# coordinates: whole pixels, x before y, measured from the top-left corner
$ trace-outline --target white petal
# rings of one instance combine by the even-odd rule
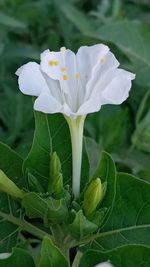
[[[72,111],[69,106],[65,103],[63,106],[63,108],[62,113],[66,115],[74,120],[77,116],[76,113],[72,112]]]
[[[131,79],[132,81],[135,77],[135,75],[131,73],[124,70],[118,69],[118,73],[106,87],[103,91],[101,96],[102,98],[102,104],[120,104],[126,100],[129,94],[129,92],[131,88]]]
[[[99,96],[94,96],[96,97],[92,97],[87,101],[82,104],[78,110],[76,114],[79,115],[85,115],[91,113],[96,112],[100,110],[101,106],[102,105],[100,99],[99,101]]]
[[[48,50],[44,51],[41,55],[41,67],[42,71],[46,73],[50,78],[57,80],[63,80],[63,75],[67,75],[69,79],[69,74],[70,72],[74,72],[74,65],[75,55],[71,50],[67,49],[66,50],[57,52],[52,52]],[[69,80],[68,78],[67,80]]]
[[[95,266],[96,267],[113,267],[113,265],[108,262],[103,262],[105,263],[101,263]]]
[[[89,80],[90,80],[92,73],[94,70],[96,66],[100,61],[100,59],[104,57],[107,53],[109,50],[110,49],[106,46],[102,44],[96,44],[98,45],[88,46],[84,46],[80,47],[76,55],[77,59],[77,64],[81,78],[83,87],[85,88],[86,85]]]
[[[0,259],[5,259],[9,258],[12,254],[13,253],[0,253]]]
[[[98,63],[95,68],[90,79],[87,84],[86,89],[85,98],[83,99],[87,100],[92,91],[96,86],[102,79],[106,81],[107,82],[109,78],[110,74],[109,74],[111,71],[116,69],[119,65],[119,63],[113,54],[109,50],[104,56],[100,58]],[[101,89],[103,89],[102,84],[100,85]]]
[[[65,97],[65,100],[68,105],[72,107],[72,110],[77,110],[78,97],[78,93],[80,89],[81,84],[80,84],[78,79],[75,78],[78,73],[75,54],[71,51],[72,50],[67,49],[66,50],[57,52],[51,52],[48,50],[42,53],[41,58],[41,67],[42,71],[48,75],[51,79],[58,80],[60,83],[61,90],[61,94]]]
[[[62,105],[49,93],[50,94],[42,93],[35,101],[34,105],[34,109],[38,111],[40,111],[46,113],[57,113],[62,111]]]
[[[38,64],[34,62],[29,62],[17,70],[17,75],[19,75],[18,81],[19,85],[19,89],[25,94],[30,95],[37,96],[42,92],[48,92],[49,90],[47,85],[44,79],[39,67],[40,67],[39,64]]]
[[[60,84],[59,81],[51,79],[46,73],[42,72],[44,78],[48,86],[50,92],[53,97],[56,98],[57,101],[63,104],[63,100],[61,92]]]
[[[23,65],[17,69],[18,70],[14,73],[18,76],[22,73],[21,72],[26,64]]]

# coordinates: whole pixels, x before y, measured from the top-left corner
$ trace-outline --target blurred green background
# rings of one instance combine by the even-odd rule
[[[18,67],[29,61],[39,61],[40,52],[48,48],[52,50],[59,50],[62,45],[75,51],[82,45],[92,45],[101,42],[107,44],[114,53],[120,62],[122,67],[136,73],[136,79],[133,84],[129,99],[120,106],[104,106],[100,112],[89,115],[86,121],[85,132],[87,146],[90,153],[90,159],[92,163],[92,169],[96,165],[99,155],[99,151],[105,150],[111,153],[117,164],[118,169],[136,174],[141,178],[150,180],[150,72],[150,0],[111,0],[36,0],[0,0],[0,140],[6,143],[20,153],[25,158],[31,146],[34,129],[34,123],[31,97],[25,96],[18,91],[17,78],[14,73]]]

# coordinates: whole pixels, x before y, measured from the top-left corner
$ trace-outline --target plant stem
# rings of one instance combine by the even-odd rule
[[[79,116],[75,119],[74,120],[66,116],[65,115],[65,119],[66,119],[69,126],[71,136],[72,150],[72,166],[73,170],[72,187],[73,193],[76,199],[79,196],[80,190],[81,169],[82,159],[82,154],[83,136],[83,131],[85,116]]]
[[[77,252],[77,253],[75,257],[71,267],[78,267],[79,265],[80,260],[83,254],[82,252],[78,251]]]
[[[19,226],[20,228],[20,230],[22,230],[26,231],[31,234],[39,238],[39,239],[43,239],[46,235],[47,236],[52,239],[53,239],[53,237],[49,235],[49,234],[42,230],[38,228],[24,220],[22,220],[13,216],[9,214],[4,213],[0,211],[0,217],[1,217],[14,224]]]

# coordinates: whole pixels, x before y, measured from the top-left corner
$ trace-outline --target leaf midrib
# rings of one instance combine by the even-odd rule
[[[119,234],[126,231],[135,230],[147,228],[150,228],[150,224],[146,224],[142,225],[136,225],[122,228],[118,229],[111,230],[106,232],[99,233],[87,238],[83,239],[80,241],[76,243],[73,243],[72,247],[74,247],[80,245],[86,244],[95,240],[95,239],[104,237],[116,234]]]

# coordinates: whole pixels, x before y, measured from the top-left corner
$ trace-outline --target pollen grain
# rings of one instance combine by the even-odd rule
[[[66,49],[66,47],[62,47],[61,46],[60,51],[65,51]]]
[[[55,61],[53,62],[54,66],[58,66],[59,64],[59,62],[57,61]]]
[[[76,73],[78,74],[75,74],[75,78],[78,79],[80,78],[80,74]]]
[[[102,63],[105,63],[107,60],[104,58],[100,59],[101,64]]]
[[[62,71],[65,71],[68,70],[64,67],[61,68]]]
[[[48,65],[53,66],[54,65],[54,61],[50,60],[48,61]]]
[[[63,80],[67,80],[68,78],[68,76],[64,74],[62,77],[63,77]]]

